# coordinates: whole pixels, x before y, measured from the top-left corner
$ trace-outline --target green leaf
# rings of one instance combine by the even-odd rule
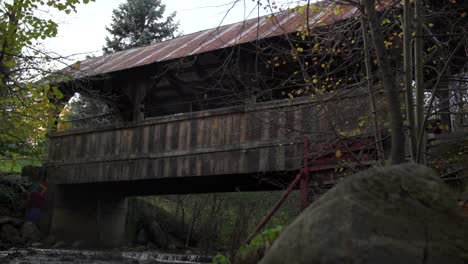
[[[387,18],[383,19],[382,24],[382,25],[389,24],[391,23],[390,19]]]
[[[55,86],[53,86],[52,89],[52,95],[56,98],[60,100],[61,99],[64,97],[63,93]]]

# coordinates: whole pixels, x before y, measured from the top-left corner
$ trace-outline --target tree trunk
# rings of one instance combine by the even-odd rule
[[[404,162],[404,140],[402,116],[401,114],[398,88],[394,77],[391,70],[389,61],[386,53],[383,34],[381,26],[381,22],[377,14],[375,7],[375,0],[363,0],[365,11],[367,15],[377,59],[378,65],[382,75],[383,86],[386,91],[387,105],[390,114],[391,136],[391,141],[392,145],[391,150],[391,160],[392,164],[398,164]]]
[[[414,160],[416,159],[416,151],[417,143],[416,139],[417,131],[417,126],[415,122],[414,109],[413,92],[412,65],[411,36],[410,32],[411,20],[411,5],[410,0],[404,0],[404,10],[403,39],[404,53],[403,57],[404,61],[405,84],[406,96],[406,111],[408,126],[409,134],[409,138],[411,158]]]
[[[422,13],[421,0],[415,0],[415,20],[416,24],[415,29],[415,48],[414,52],[415,56],[414,60],[415,66],[415,74],[416,96],[416,118],[418,133],[421,131],[424,118],[424,92],[423,69],[422,65],[423,63],[423,50],[422,30]]]
[[[185,245],[187,248],[189,245],[189,244],[192,234],[195,224],[201,212],[200,211],[198,207],[198,200],[196,199],[193,207],[192,214],[192,220],[191,220],[187,235]]]
[[[416,100],[416,113],[417,135],[424,133],[424,127],[425,122],[424,113],[424,84],[423,61],[423,39],[422,34],[423,18],[422,9],[423,11],[422,0],[415,0],[415,20],[416,24],[415,37],[414,63],[415,69]],[[418,150],[417,153],[425,153],[425,146],[424,142],[418,142],[418,147],[423,149]],[[417,163],[421,161],[420,154],[416,159]],[[425,140],[423,136],[420,140]]]
[[[372,69],[369,48],[369,34],[367,26],[367,22],[364,16],[361,16],[361,26],[363,37],[365,64],[367,80],[367,84],[369,96],[369,101],[371,112],[371,116],[375,139],[376,143],[377,155],[379,161],[382,162],[384,161],[385,157],[382,144],[382,137],[378,118],[377,116],[375,99],[373,91],[373,87],[371,78],[372,74]]]

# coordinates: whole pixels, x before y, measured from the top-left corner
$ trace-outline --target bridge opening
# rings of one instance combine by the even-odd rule
[[[206,252],[229,251],[237,249],[244,243],[248,236],[281,195],[281,191],[243,192],[173,195],[151,196],[129,198],[128,203],[127,224],[128,240],[136,246],[144,246],[151,245],[166,249],[175,249],[192,248]],[[294,192],[291,196],[282,206],[278,212],[269,223],[268,228],[287,225],[299,212],[298,194]]]

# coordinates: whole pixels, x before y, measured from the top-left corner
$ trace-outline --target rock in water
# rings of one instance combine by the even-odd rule
[[[87,242],[83,240],[78,240],[74,242],[73,242],[71,246],[74,249],[82,249],[87,248]]]
[[[345,263],[361,264],[368,263],[432,263],[468,263],[468,220],[457,207],[455,195],[436,175],[431,169],[414,164],[405,164],[382,169],[373,169],[348,177],[307,208],[297,219],[286,228],[261,261],[260,264],[294,263],[340,264]]]
[[[35,248],[39,248],[44,246],[43,243],[37,242],[33,242],[35,243],[31,243],[30,246],[30,247]]]
[[[45,246],[46,247],[52,247],[56,242],[56,238],[52,235],[50,235],[44,239],[43,243]]]
[[[66,242],[62,241],[59,241],[55,243],[52,247],[54,249],[65,248],[69,246]]]
[[[136,243],[139,245],[144,245],[148,243],[148,236],[146,230],[143,228],[139,230],[137,234]]]
[[[168,236],[167,235],[161,227],[158,222],[154,221],[152,221],[148,227],[148,235],[151,241],[152,241],[158,245],[159,247],[164,249],[168,248],[169,244]]]

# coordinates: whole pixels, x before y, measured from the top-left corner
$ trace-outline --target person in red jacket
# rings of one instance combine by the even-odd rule
[[[41,214],[41,208],[43,208],[45,204],[47,197],[47,183],[43,182],[42,182],[29,194],[28,201],[28,208],[26,216],[26,220],[34,223],[38,225],[40,220]]]

